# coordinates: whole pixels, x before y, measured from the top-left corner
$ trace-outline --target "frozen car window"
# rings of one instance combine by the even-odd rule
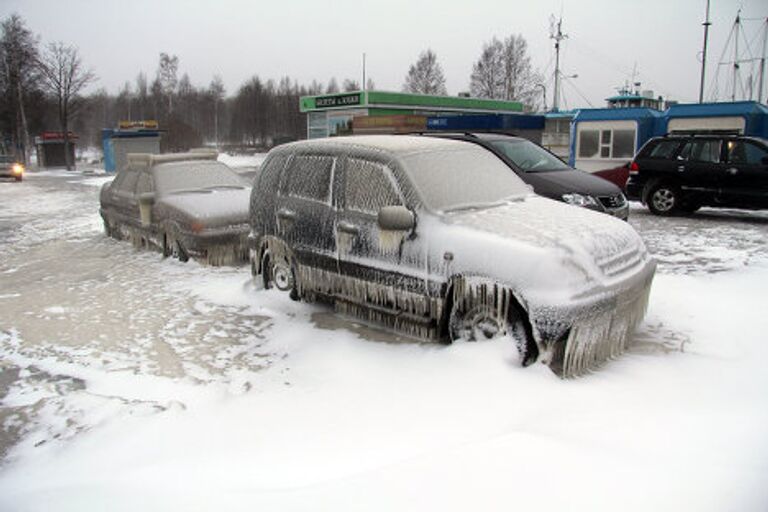
[[[132,194],[135,192],[135,188],[138,178],[138,171],[132,170],[130,169],[126,169],[122,171],[123,176],[124,175],[122,180],[118,184],[118,190],[122,193],[128,194]]]
[[[307,155],[297,155],[291,161],[286,170],[286,174],[281,191],[283,195],[288,195],[325,202],[329,202],[331,175],[335,159],[329,156]]]
[[[523,181],[512,172],[504,162],[488,150],[467,144],[467,148],[416,153],[406,156],[402,159],[406,172],[426,207],[434,211],[446,211],[451,209],[490,206],[511,197],[528,194],[529,190]]]
[[[347,162],[345,189],[346,206],[351,209],[363,212],[376,214],[382,207],[403,204],[394,188],[387,169],[383,164],[359,159],[350,158]]]
[[[559,170],[567,170],[570,168],[560,160],[535,144],[525,140],[499,140],[495,141],[490,141],[491,145],[502,152],[506,156],[519,168],[526,172],[548,171]]]
[[[181,191],[220,188],[244,188],[244,183],[240,177],[223,164],[213,161],[184,161],[159,164],[154,167],[155,184],[159,194],[163,195]]]
[[[149,173],[145,171],[141,173],[138,179],[137,194],[141,194],[153,191],[152,190],[152,184],[151,177]]]
[[[14,163],[14,159],[12,156],[8,155],[0,155],[0,163]]]

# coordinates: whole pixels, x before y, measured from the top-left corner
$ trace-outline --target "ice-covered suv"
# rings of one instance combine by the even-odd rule
[[[249,247],[253,274],[267,286],[290,291],[294,298],[331,300],[341,312],[386,325],[407,334],[438,341],[491,338],[508,333],[516,340],[524,365],[540,359],[561,376],[575,376],[622,352],[645,310],[655,266],[638,234],[625,222],[606,215],[537,196],[494,154],[469,142],[413,136],[361,136],[296,142],[272,149],[264,163],[251,194]]]
[[[628,198],[643,201],[652,213],[659,215],[671,215],[679,213],[692,213],[702,206],[760,209],[768,208],[768,140],[760,138],[730,135],[659,136],[648,141],[638,153],[630,165],[630,176],[627,185]]]

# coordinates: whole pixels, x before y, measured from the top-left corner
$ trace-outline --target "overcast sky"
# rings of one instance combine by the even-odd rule
[[[529,44],[533,65],[550,78],[546,91],[551,105],[554,48],[549,36],[550,16],[562,14],[565,39],[561,59],[564,74],[579,74],[565,85],[566,107],[604,106],[604,100],[632,76],[634,66],[643,88],[679,101],[695,101],[698,97],[701,49],[706,0],[537,0],[476,0],[460,2],[440,0],[337,1],[313,0],[168,0],[96,1],[74,0],[0,0],[0,17],[18,12],[44,43],[60,40],[78,46],[86,64],[100,77],[92,89],[103,87],[113,93],[143,70],[151,80],[156,73],[159,51],[178,55],[180,75],[187,72],[195,85],[208,85],[214,74],[221,74],[229,94],[234,94],[242,83],[252,75],[277,79],[285,75],[307,84],[314,79],[326,84],[332,77],[361,79],[363,51],[367,56],[367,73],[379,90],[400,90],[408,68],[425,48],[433,48],[443,68],[450,95],[467,90],[472,67],[486,41],[514,33],[523,35]],[[744,18],[767,18],[768,4],[765,0],[712,0],[707,92],[709,88],[739,7]],[[756,36],[762,21],[744,21],[747,39],[756,39],[755,52],[761,52]],[[725,72],[720,72],[720,89],[724,88]]]

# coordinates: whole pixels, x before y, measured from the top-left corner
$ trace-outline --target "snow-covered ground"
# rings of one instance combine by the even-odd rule
[[[0,185],[0,450],[5,455],[0,474],[0,510],[643,510],[768,510],[768,353],[765,290],[768,279],[768,213],[706,210],[690,219],[660,219],[634,207],[631,220],[660,262],[648,315],[630,352],[593,374],[576,380],[560,381],[545,367],[518,368],[511,341],[436,346],[408,340],[337,317],[325,307],[293,302],[280,292],[255,289],[247,268],[211,268],[169,260],[102,236],[98,211],[98,187],[110,178],[54,172]]]

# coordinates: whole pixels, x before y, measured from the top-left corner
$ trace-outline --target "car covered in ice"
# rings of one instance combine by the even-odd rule
[[[583,171],[572,168],[546,149],[526,139],[499,133],[466,133],[422,132],[423,136],[442,137],[472,142],[491,151],[504,161],[522,180],[531,186],[537,194],[574,205],[605,213],[627,220],[629,215],[629,203],[619,187],[607,180]]]
[[[537,196],[494,154],[469,142],[414,136],[359,136],[295,142],[271,150],[252,189],[249,244],[252,273],[267,286],[289,291],[294,299],[331,301],[338,311],[421,338],[437,341],[478,340],[509,334],[516,342],[524,365],[539,359],[563,377],[578,375],[621,353],[644,315],[655,266],[638,234],[625,222],[603,214]]]
[[[170,154],[128,154],[126,166],[118,172],[116,178],[102,187],[100,195],[100,211],[106,234],[119,239],[128,239],[140,247],[156,247],[162,250],[164,256],[174,256],[183,261],[193,258],[214,265],[247,261],[248,207],[251,188],[237,174],[224,164],[216,160],[216,152],[197,152]]]
[[[16,181],[22,181],[24,172],[24,165],[12,155],[6,155],[0,154],[0,178],[12,178]]]

